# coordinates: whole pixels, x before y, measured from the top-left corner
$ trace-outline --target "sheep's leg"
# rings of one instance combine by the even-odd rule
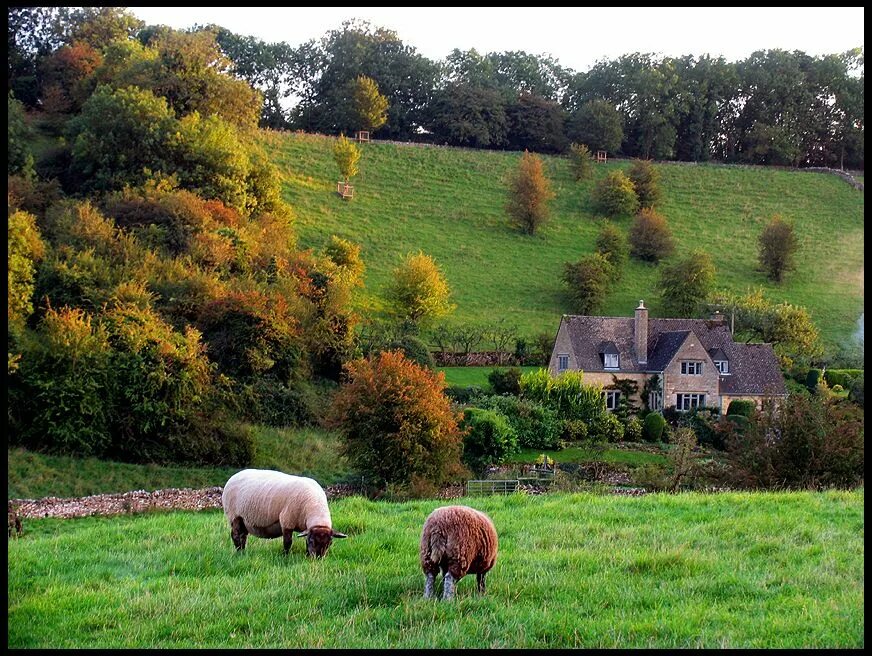
[[[430,572],[426,574],[424,594],[424,598],[433,598],[435,583],[436,573]]]
[[[485,581],[485,577],[486,573],[477,573],[477,579],[478,589],[479,593],[484,594],[486,590]]]
[[[231,538],[238,552],[245,549],[248,533],[248,531],[241,517],[236,517],[231,523]]]
[[[444,576],[443,585],[444,589],[443,592],[443,600],[451,600],[454,598],[455,590],[455,579],[450,572],[446,572]]]
[[[283,538],[284,555],[288,554],[291,548],[293,539],[293,529],[284,528],[282,532]]]

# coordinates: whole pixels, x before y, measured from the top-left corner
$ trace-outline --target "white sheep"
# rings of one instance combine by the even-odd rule
[[[248,534],[269,539],[283,536],[284,554],[291,549],[294,530],[301,531],[297,537],[307,537],[307,552],[309,556],[324,557],[334,538],[346,538],[345,534],[334,531],[325,493],[319,484],[311,478],[295,476],[271,470],[245,469],[231,476],[224,487],[222,495],[222,506],[231,528],[231,538],[237,550],[244,550]]]
[[[479,593],[485,593],[485,575],[495,564],[498,548],[498,538],[493,522],[486,514],[466,506],[448,506],[438,508],[429,515],[424,524],[420,546],[421,565],[426,577],[424,597],[429,598],[433,596],[436,576],[441,569],[444,575],[443,599],[453,599],[455,583],[468,573],[476,573]]]

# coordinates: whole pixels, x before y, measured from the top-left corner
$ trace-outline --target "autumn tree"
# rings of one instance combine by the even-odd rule
[[[403,263],[393,271],[393,278],[387,290],[387,296],[393,307],[394,312],[398,318],[417,324],[424,323],[447,314],[455,308],[449,301],[450,289],[444,276],[431,256],[421,253],[410,254]]]
[[[784,221],[781,216],[776,214],[772,218],[763,231],[759,239],[759,261],[770,279],[778,283],[782,282],[785,273],[795,268],[794,257],[798,247],[798,241],[792,224]]]
[[[609,173],[597,183],[592,192],[591,197],[594,208],[607,216],[631,215],[639,209],[639,201],[632,182],[623,171],[617,170]]]
[[[599,311],[608,292],[615,275],[613,266],[609,260],[598,252],[582,258],[578,263],[565,263],[563,279],[568,288],[573,307],[573,311],[580,314],[591,315]]]
[[[572,143],[570,146],[570,162],[574,177],[576,181],[580,181],[585,180],[591,177],[593,170],[593,160],[589,149],[585,144]]]
[[[696,249],[685,258],[675,262],[662,270],[658,285],[663,302],[664,311],[667,316],[680,317],[693,317],[708,298],[712,291],[715,278],[715,268],[708,253]]]
[[[420,486],[422,482],[438,486],[458,471],[462,445],[457,415],[452,411],[450,400],[444,394],[444,373],[435,373],[408,360],[399,351],[387,351],[367,359],[359,359],[345,364],[345,379],[333,401],[327,423],[339,431],[343,440],[343,451],[357,469],[377,485]]]
[[[554,197],[550,183],[544,174],[542,161],[540,157],[526,151],[520,161],[517,169],[510,182],[510,195],[507,207],[507,211],[515,223],[526,233],[532,235],[548,218],[550,210],[548,206],[549,201]]]
[[[628,172],[628,176],[632,182],[638,198],[640,207],[643,208],[649,208],[653,207],[660,201],[662,193],[659,185],[660,173],[649,160],[637,160],[633,162]]]
[[[377,130],[387,122],[387,112],[389,104],[387,98],[380,93],[378,86],[372,78],[365,76],[359,76],[351,83],[351,96],[353,100],[353,108],[357,124],[361,130],[373,131]]]
[[[341,175],[344,179],[346,186],[350,178],[356,175],[359,171],[358,164],[361,154],[356,144],[349,140],[344,135],[340,135],[334,144],[333,149],[333,154]]]
[[[651,208],[644,208],[636,216],[630,230],[629,239],[632,255],[640,260],[655,262],[670,256],[675,250],[674,240],[665,218]]]

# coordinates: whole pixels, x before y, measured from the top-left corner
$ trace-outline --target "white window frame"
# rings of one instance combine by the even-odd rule
[[[705,407],[705,393],[676,393],[676,410],[680,412],[685,412],[690,410],[695,407]]]
[[[557,354],[557,368],[558,374],[569,369],[569,354]],[[560,366],[565,362],[565,366]]]
[[[602,394],[604,395],[606,405],[606,409],[611,412],[618,408],[621,394],[619,390],[603,390]],[[611,401],[612,405],[609,405]]]
[[[604,369],[619,369],[619,354],[604,354]],[[609,365],[610,361],[614,361],[614,365]]]
[[[681,361],[681,375],[702,375],[703,367],[703,361]],[[695,371],[690,372],[692,367]]]
[[[721,375],[730,375],[729,366],[729,362],[726,360],[715,360],[714,363],[717,369]]]

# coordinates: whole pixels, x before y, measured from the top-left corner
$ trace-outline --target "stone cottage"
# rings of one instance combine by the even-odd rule
[[[683,412],[697,406],[714,407],[724,414],[733,399],[752,400],[760,407],[764,399],[780,399],[787,395],[778,360],[770,344],[735,343],[724,316],[716,313],[709,319],[649,319],[645,304],[641,300],[633,317],[610,317],[567,315],[562,317],[549,364],[549,373],[556,375],[568,370],[583,370],[586,383],[602,384],[604,388],[614,386],[615,380],[632,380],[638,387],[637,403],[641,405],[645,393],[649,407],[656,410],[671,406]],[[604,389],[608,409],[617,409],[621,393],[619,389]]]

